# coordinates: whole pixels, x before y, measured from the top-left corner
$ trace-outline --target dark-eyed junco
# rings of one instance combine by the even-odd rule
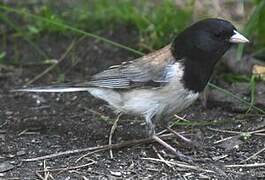
[[[185,157],[184,155],[159,138],[155,133],[155,127],[158,122],[167,123],[167,117],[179,112],[191,105],[199,96],[207,84],[212,73],[215,65],[224,53],[235,43],[245,43],[250,42],[244,36],[237,32],[236,28],[228,21],[220,19],[211,18],[202,20],[188,27],[175,38],[172,43],[159,50],[132,61],[125,62],[119,65],[115,65],[93,76],[90,81],[81,84],[50,86],[42,87],[17,89],[16,91],[37,92],[70,92],[87,91],[96,97],[102,99],[108,103],[115,111],[126,114],[138,115],[144,117],[147,125],[149,135],[157,141],[172,151],[181,159]]]

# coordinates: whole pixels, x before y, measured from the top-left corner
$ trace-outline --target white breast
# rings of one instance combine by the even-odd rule
[[[154,114],[159,115],[176,113],[181,111],[189,106],[198,98],[199,94],[185,89],[181,86],[166,86],[162,88],[152,89],[142,89],[136,90],[123,94],[124,103],[122,107],[120,107],[122,111],[127,112],[133,114],[140,114],[144,116],[153,116]]]

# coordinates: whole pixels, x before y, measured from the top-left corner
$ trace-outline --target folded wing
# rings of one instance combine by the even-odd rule
[[[113,66],[108,69],[93,76],[90,82],[86,84],[90,86],[118,89],[123,89],[139,87],[146,86],[160,86],[160,85],[168,82],[174,73],[172,73],[174,66],[175,60],[171,53],[170,46],[166,46],[166,47],[162,49],[148,55],[142,57],[133,61],[124,62],[120,65]]]

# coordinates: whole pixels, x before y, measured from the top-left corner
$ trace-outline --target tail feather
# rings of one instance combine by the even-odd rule
[[[81,86],[62,85],[51,85],[53,86],[36,87],[30,87],[20,88],[12,90],[10,91],[13,92],[75,92],[88,91],[89,89],[89,87]]]

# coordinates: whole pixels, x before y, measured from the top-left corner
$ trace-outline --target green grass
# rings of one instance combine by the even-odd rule
[[[158,48],[171,41],[172,37],[178,32],[182,30],[189,22],[191,18],[191,6],[184,9],[177,9],[172,0],[167,0],[163,1],[158,5],[150,1],[145,0],[141,1],[123,0],[108,1],[104,0],[99,0],[91,6],[87,6],[87,10],[81,12],[82,16],[78,26],[74,26],[87,30],[87,27],[84,27],[84,24],[88,24],[88,26],[98,26],[103,29],[106,29],[106,24],[110,24],[111,21],[111,25],[120,24],[131,24],[136,27],[140,34],[140,41],[142,45],[140,48],[147,47],[147,49],[151,49]]]
[[[255,75],[245,75],[239,74],[225,73],[227,74],[223,74],[222,77],[225,81],[229,83],[233,83],[244,82],[249,84],[250,94],[250,104],[249,108],[247,112],[249,112],[253,107],[255,103],[256,99],[256,83],[263,80]]]
[[[221,78],[227,82],[229,83],[242,82],[249,82],[251,81],[251,77],[249,75],[245,75],[232,73],[225,73],[221,75]]]
[[[256,97],[256,83],[258,79],[259,78],[254,75],[252,75],[250,80],[249,83],[250,88],[251,92],[251,96],[249,97],[251,97],[250,104],[249,108],[247,112],[251,111],[251,108],[255,105]]]
[[[23,29],[12,20],[4,13],[1,13],[0,11],[0,20],[3,22],[15,31],[17,37],[18,35],[22,37],[24,37],[22,38],[34,48],[32,49],[34,49],[44,58],[48,59],[48,57],[45,53],[44,51],[43,51],[33,42],[25,31],[23,31]]]
[[[1,53],[0,51],[0,64],[3,62],[6,55],[6,52],[2,51]]]
[[[259,50],[259,49],[264,47],[265,45],[265,35],[264,37],[265,31],[265,1],[263,0],[259,0],[261,1],[256,1],[256,6],[249,19],[248,23],[245,25],[244,30],[244,34],[248,37],[251,35],[255,37],[256,49]],[[237,49],[237,55],[236,59],[239,60],[241,60],[243,55],[245,45],[239,45]]]
[[[159,5],[147,0],[138,1],[126,0],[116,0],[112,1],[104,0],[90,1],[83,1],[83,3],[72,7],[65,7],[67,11],[63,8],[54,7],[52,4],[42,5],[33,11],[23,7],[17,7],[16,10],[20,11],[24,15],[19,17],[19,19],[24,25],[20,27],[19,31],[32,37],[37,37],[43,33],[51,32],[70,33],[62,26],[54,26],[54,24],[66,24],[72,27],[86,31],[93,31],[93,32],[102,30],[111,29],[118,24],[130,24],[136,28],[139,32],[139,46],[141,49],[146,51],[159,48],[170,42],[175,35],[189,24],[191,20],[193,0],[190,0],[190,6],[188,6],[184,9],[177,9],[176,6],[172,0],[167,0],[159,2]],[[47,19],[44,21],[37,21],[30,14]]]
[[[107,29],[111,29],[118,24],[132,24],[139,32],[139,42],[138,47],[141,51],[146,52],[157,49],[170,42],[175,35],[189,24],[191,23],[192,12],[194,0],[189,0],[189,5],[184,8],[177,8],[173,0],[167,0],[159,2],[159,4],[146,0],[139,1],[125,0],[118,0],[110,1],[106,0],[88,1],[79,1],[72,7],[65,5],[61,7],[54,5],[51,0],[50,3],[43,4],[32,9],[26,8],[20,5],[16,9],[25,13],[17,19],[23,22],[23,26],[19,26],[18,30],[24,33],[18,33],[24,37],[25,35],[30,39],[37,37],[43,33],[52,32],[56,32],[70,34],[63,26],[54,26],[54,24],[66,24],[72,27],[83,30],[87,32],[95,32],[104,31]],[[265,5],[265,1],[256,1],[257,5],[244,29],[244,32],[247,36],[254,35],[258,41],[257,49],[265,45],[265,39],[264,35],[265,31]],[[242,45],[238,47],[237,54],[237,59],[241,59],[245,47]],[[35,15],[46,19],[49,21],[37,21],[28,14]],[[13,19],[9,18],[15,25],[15,20]],[[1,7],[5,6],[0,3]]]

